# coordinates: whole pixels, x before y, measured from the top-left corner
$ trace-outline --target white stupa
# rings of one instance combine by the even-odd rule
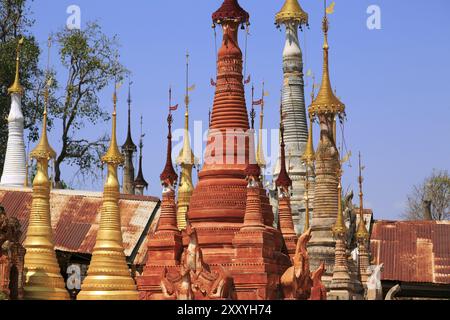
[[[282,121],[285,129],[284,135],[286,147],[286,166],[288,169],[288,173],[293,183],[292,188],[291,203],[291,207],[296,233],[301,234],[304,230],[305,220],[305,204],[304,200],[305,188],[306,167],[302,162],[302,157],[305,152],[308,140],[308,129],[304,88],[303,57],[298,35],[299,26],[303,26],[308,24],[308,15],[302,8],[297,0],[286,0],[284,5],[281,10],[276,16],[276,23],[278,27],[285,26],[285,46],[283,52],[283,74],[282,109],[284,116]],[[278,212],[278,198],[272,189],[271,192],[271,203],[274,209],[274,213],[277,218]],[[281,166],[281,154],[279,156],[273,172],[273,181],[277,180]],[[314,194],[310,192],[310,199],[314,199]],[[313,201],[310,201],[310,208],[312,211],[312,205]]]
[[[24,91],[20,83],[19,75],[20,49],[24,39],[21,39],[17,48],[16,69],[16,74],[14,83],[8,90],[8,92],[11,96],[11,107],[8,119],[8,140],[3,172],[1,178],[0,185],[16,187],[24,187],[26,180],[26,158],[24,138],[24,117],[21,108],[21,100]]]

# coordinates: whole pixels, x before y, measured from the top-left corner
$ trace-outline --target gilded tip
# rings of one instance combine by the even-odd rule
[[[307,25],[309,17],[307,13],[301,7],[297,0],[286,0],[281,10],[276,15],[276,25],[284,24],[290,22],[298,23],[300,25]]]
[[[20,58],[21,48],[24,42],[24,37],[21,37],[18,42],[17,48],[16,51],[16,64],[15,79],[13,85],[8,89],[8,93],[11,94],[16,94],[23,95],[24,91],[24,90],[20,83]]]

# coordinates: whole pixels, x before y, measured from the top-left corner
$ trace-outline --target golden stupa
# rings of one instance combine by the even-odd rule
[[[52,83],[50,78],[46,84],[42,134],[39,142],[35,149],[31,152],[30,157],[37,160],[37,169],[35,177],[33,181],[33,197],[26,238],[24,242],[24,246],[26,250],[24,261],[25,278],[24,291],[24,299],[29,300],[69,300],[69,295],[60,272],[60,267],[57,261],[54,245],[53,234],[50,211],[50,191],[51,185],[48,174],[48,164],[50,159],[54,159],[57,155],[48,142],[47,131],[47,110],[49,94],[49,87]],[[20,90],[18,86],[16,90]]]
[[[117,169],[119,165],[123,164],[124,158],[117,145],[116,130],[116,111],[117,95],[115,90],[113,98],[114,108],[112,116],[112,135],[109,149],[102,159],[103,162],[107,164],[108,170],[106,182],[104,186],[103,203],[101,213],[100,224],[90,266],[89,267],[87,276],[84,280],[77,300],[138,300],[138,292],[134,281],[129,270],[124,252],[119,205],[120,186],[118,180]]]

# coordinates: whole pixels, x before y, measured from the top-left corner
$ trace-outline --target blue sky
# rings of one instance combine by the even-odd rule
[[[450,169],[450,62],[450,25],[447,21],[450,4],[447,0],[420,1],[416,0],[336,0],[336,11],[330,18],[330,68],[332,83],[347,108],[348,121],[345,130],[347,146],[353,152],[352,167],[345,166],[344,188],[357,185],[357,152],[362,151],[365,165],[365,191],[367,206],[373,208],[377,219],[398,219],[403,212],[406,198],[413,185],[422,181],[434,169]],[[43,48],[49,33],[56,31],[64,26],[68,17],[66,10],[69,5],[78,5],[81,9],[82,28],[88,21],[97,20],[108,35],[117,34],[121,44],[121,61],[133,74],[133,106],[134,140],[138,143],[139,129],[139,117],[143,113],[145,125],[144,173],[150,184],[149,194],[160,196],[159,176],[165,160],[167,89],[170,83],[174,89],[174,100],[181,105],[183,100],[185,51],[189,49],[191,56],[191,81],[198,87],[192,95],[191,120],[207,122],[208,110],[212,105],[214,92],[209,79],[215,75],[214,37],[211,27],[211,15],[221,4],[220,0],[183,0],[161,1],[131,0],[125,3],[117,0],[58,0],[35,0],[32,4],[33,17],[36,21],[32,30]],[[274,17],[283,4],[284,0],[240,0],[241,5],[251,14],[251,34],[248,40],[247,68],[258,91],[263,79],[270,94],[266,103],[266,127],[277,128],[279,97],[282,80],[282,51],[284,44],[284,35],[274,27]],[[302,0],[301,4],[310,16],[310,29],[300,34],[306,69],[312,69],[320,82],[322,63],[322,0]],[[119,143],[124,142],[126,131],[126,89],[119,95]],[[369,30],[366,26],[368,5],[378,5],[381,10],[381,30]],[[98,135],[100,131],[109,131],[110,124],[94,127],[88,124],[82,134],[87,137]],[[101,93],[101,104],[110,111],[112,86]],[[64,180],[70,181],[75,173],[72,168],[64,168]],[[63,80],[64,73],[59,66],[53,51],[53,64]],[[183,126],[183,112],[178,112],[174,126]],[[50,134],[53,147],[59,148],[58,134]],[[79,185],[87,189],[102,189],[99,185]],[[247,97],[250,102],[250,87],[247,85]],[[309,85],[306,89],[308,105],[310,89]],[[222,34],[218,29],[218,44]]]

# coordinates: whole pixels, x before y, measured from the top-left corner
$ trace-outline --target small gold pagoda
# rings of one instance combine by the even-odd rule
[[[101,212],[100,224],[90,266],[88,270],[88,274],[82,285],[78,300],[138,300],[138,292],[127,264],[124,252],[119,205],[119,201],[120,189],[117,172],[118,166],[123,164],[124,158],[117,145],[116,130],[116,114],[117,94],[115,89],[113,97],[114,109],[112,116],[112,135],[109,149],[101,161],[107,164],[108,170],[106,182],[104,187],[103,202],[103,206]]]
[[[48,174],[48,164],[50,159],[55,159],[56,153],[50,145],[48,141],[47,132],[47,110],[49,94],[49,87],[51,83],[51,79],[49,79],[46,85],[42,132],[40,140],[35,149],[31,152],[30,157],[37,160],[37,171],[33,183],[33,197],[26,238],[24,244],[26,251],[24,262],[25,277],[24,292],[24,300],[69,300],[69,295],[66,289],[64,281],[61,275],[54,247],[53,231],[51,223],[50,206],[50,182]]]

